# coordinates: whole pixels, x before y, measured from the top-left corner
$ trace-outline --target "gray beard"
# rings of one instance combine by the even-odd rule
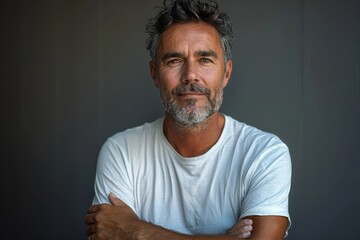
[[[165,92],[161,91],[160,92],[162,103],[164,107],[165,112],[171,116],[175,120],[176,124],[186,127],[194,126],[202,124],[208,120],[214,113],[218,111],[222,103],[223,90],[221,87],[216,90],[215,95],[212,99],[207,95],[208,100],[204,106],[200,107],[194,107],[198,100],[196,99],[187,99],[184,106],[179,105],[176,101],[172,96],[168,96]]]

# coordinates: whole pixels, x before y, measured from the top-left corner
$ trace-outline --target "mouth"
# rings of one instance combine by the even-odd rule
[[[206,95],[204,93],[196,92],[184,92],[179,94],[177,94],[181,96],[183,95],[187,96],[185,95]]]
[[[173,95],[181,97],[194,97],[209,96],[210,94],[210,90],[206,88],[205,87],[195,83],[191,83],[191,84],[184,85],[180,85],[177,87],[172,91]]]
[[[183,93],[178,94],[179,97],[184,98],[194,98],[206,96],[205,95],[204,93],[194,92],[185,92]]]

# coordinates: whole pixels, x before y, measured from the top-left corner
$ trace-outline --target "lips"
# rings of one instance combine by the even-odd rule
[[[192,83],[188,84],[182,84],[176,87],[172,92],[174,95],[181,96],[191,96],[200,95],[198,96],[204,95],[209,96],[210,94],[210,90],[205,87],[200,85],[196,83]]]
[[[178,94],[181,96],[191,96],[196,95],[200,96],[205,95],[204,93],[196,92],[186,92]]]

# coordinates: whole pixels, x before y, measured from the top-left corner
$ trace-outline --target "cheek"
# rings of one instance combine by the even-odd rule
[[[159,84],[161,89],[166,90],[172,89],[176,87],[178,85],[181,78],[180,79],[179,71],[173,71],[165,70],[159,72]]]
[[[211,67],[207,68],[202,68],[201,70],[201,74],[204,79],[210,83],[214,83],[215,84],[220,81],[221,83],[222,81],[225,73],[224,73],[223,69],[221,69],[218,67]]]
[[[223,86],[224,79],[224,75],[219,72],[220,71],[209,70],[205,72],[204,73],[203,75],[206,82],[207,87],[214,90],[217,89],[222,88]]]

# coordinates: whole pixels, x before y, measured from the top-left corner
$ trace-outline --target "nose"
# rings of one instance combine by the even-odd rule
[[[195,81],[199,81],[198,76],[199,72],[197,71],[199,70],[194,62],[188,61],[183,66],[182,72],[182,76],[181,80],[183,83],[187,83]]]

